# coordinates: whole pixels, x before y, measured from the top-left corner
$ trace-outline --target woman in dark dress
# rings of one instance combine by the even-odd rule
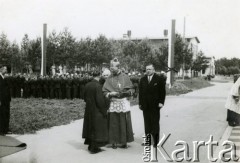
[[[240,77],[239,77],[232,87],[228,96],[227,101],[225,107],[227,110],[227,120],[229,125],[234,127],[235,126],[240,126],[240,104],[239,100],[240,92]]]

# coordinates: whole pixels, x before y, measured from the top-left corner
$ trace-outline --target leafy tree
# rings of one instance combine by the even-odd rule
[[[7,38],[7,35],[3,33],[0,36],[0,64],[4,64],[11,65],[11,55],[10,46],[10,42]]]
[[[160,48],[156,49],[155,48],[156,60],[157,64],[156,65],[156,69],[166,71],[168,70],[168,47],[165,45],[161,46]]]
[[[239,73],[238,70],[240,67],[240,59],[236,58],[227,59],[226,57],[218,59],[215,63],[215,66],[217,74],[226,75],[230,75],[235,73]]]
[[[111,49],[111,44],[105,36],[101,35],[98,38],[93,41],[92,55],[94,56],[93,59],[94,64],[97,64],[95,65],[100,66],[102,63],[107,62],[112,58],[111,51],[112,47]]]
[[[68,66],[74,65],[74,61],[72,57],[76,52],[76,40],[68,29],[69,28],[64,28],[64,29],[59,35],[59,44],[57,56],[58,60],[58,64],[66,64]]]
[[[92,39],[88,37],[88,38],[85,39],[80,41],[79,44],[79,48],[81,49],[78,49],[78,53],[80,54],[79,58],[82,58],[82,62],[80,63],[89,64],[89,63],[92,64],[94,63],[94,57],[95,57],[93,53],[94,44]]]
[[[193,67],[192,65],[191,69],[197,71],[205,70],[208,66],[208,64],[207,66],[208,62],[205,58],[205,56],[203,52],[201,50],[197,55],[195,60],[193,62]]]
[[[227,70],[227,74],[230,75],[239,74],[240,72],[239,67],[235,66],[230,66],[232,67],[228,67]]]
[[[58,35],[54,29],[49,35],[48,38],[47,46],[46,55],[47,63],[47,67],[51,67],[51,66],[56,63],[54,62],[58,63],[62,60],[59,58],[58,57],[60,42],[60,40],[59,33]]]
[[[29,53],[30,45],[30,41],[28,35],[29,34],[25,34],[22,40],[21,45],[21,58],[25,64],[27,61],[27,60]]]
[[[32,65],[34,69],[40,70],[41,60],[41,38],[39,37],[34,40],[31,40],[29,43],[29,49],[28,53],[29,53],[27,57],[27,61]]]
[[[119,58],[123,57],[123,50],[122,46],[123,44],[123,40],[115,40],[111,39],[109,40],[111,44],[111,52],[113,59],[115,57]]]
[[[144,40],[143,40],[137,44],[136,53],[138,58],[138,62],[136,63],[138,63],[137,68],[139,68],[144,69],[147,63],[151,63],[155,60],[155,56],[152,50],[152,48],[149,42],[150,41],[146,39]]]
[[[193,55],[192,51],[188,46],[188,44],[183,42],[183,38],[178,34],[176,34],[175,42],[175,46],[174,51],[175,51],[174,58],[174,67],[179,70],[183,65],[184,63],[185,67],[185,70],[189,69],[191,67],[192,63],[192,59]]]
[[[25,65],[24,64],[21,59],[21,56],[20,49],[17,43],[15,42],[14,41],[10,48],[12,56],[11,54],[11,72],[13,73],[17,72],[21,72],[21,68]]]

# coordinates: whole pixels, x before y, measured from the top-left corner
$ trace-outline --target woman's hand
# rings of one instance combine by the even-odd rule
[[[119,95],[119,93],[117,92],[111,92],[109,93],[110,97],[115,97]]]
[[[233,96],[233,98],[237,104],[239,101],[239,97],[237,96]]]

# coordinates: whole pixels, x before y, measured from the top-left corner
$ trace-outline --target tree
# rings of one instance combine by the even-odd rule
[[[21,56],[20,49],[17,43],[15,42],[14,41],[10,48],[12,56],[11,54],[11,72],[13,73],[17,72],[21,72],[21,68],[25,65],[24,64],[21,59]]]
[[[21,45],[21,58],[25,64],[26,61],[27,63],[27,59],[29,54],[30,45],[30,41],[28,35],[29,34],[25,34],[22,40]]]
[[[194,59],[193,64],[191,68],[191,69],[197,71],[205,70],[208,66],[207,63],[208,65],[208,61],[204,58],[206,58],[203,52],[201,50],[197,55],[195,61]]]
[[[130,40],[122,40],[122,56],[121,60],[123,63],[122,65],[128,70],[134,70],[139,69],[139,55],[137,53],[138,44]]]
[[[138,58],[138,62],[136,63],[138,63],[137,68],[139,68],[144,69],[147,63],[153,63],[155,60],[155,56],[153,52],[152,48],[149,42],[149,40],[145,39],[138,43],[136,49],[136,53]]]
[[[81,61],[81,63],[86,64],[93,64],[94,62],[94,57],[93,50],[94,46],[93,41],[90,37],[88,37],[85,39],[80,41],[78,45],[78,49],[79,47],[77,54],[79,54],[79,58]]]
[[[155,48],[155,53],[157,57],[156,62],[157,60],[156,69],[162,70],[166,72],[168,69],[168,47],[166,45],[162,45],[160,48],[156,49]]]
[[[7,35],[3,33],[0,36],[0,64],[4,64],[11,65],[11,55],[10,46],[10,42],[7,38]]]
[[[51,67],[53,64],[58,63],[59,63],[61,59],[58,57],[60,42],[59,33],[58,35],[54,29],[49,35],[48,37],[47,44],[47,52],[46,50],[47,67]]]
[[[93,60],[94,64],[96,64],[98,66],[103,65],[101,64],[108,61],[112,58],[111,51],[111,44],[105,36],[101,35],[98,38],[93,41],[93,46],[92,53],[93,53],[92,55],[94,56]]]
[[[120,59],[121,61],[123,57],[124,59],[123,46],[122,48],[123,42],[123,40],[116,40],[110,39],[112,40],[109,40],[111,44],[111,53],[113,58],[116,57]]]
[[[74,65],[75,62],[74,61],[72,57],[73,57],[76,52],[76,40],[68,29],[69,28],[64,28],[64,29],[59,35],[59,45],[58,50],[59,48],[57,55],[58,60],[59,58],[58,64],[66,64],[68,66]]]
[[[240,59],[236,58],[227,59],[225,56],[224,58],[222,58],[218,59],[215,63],[216,63],[215,68],[216,66],[216,72],[219,74],[224,75],[228,75],[226,74],[230,75],[236,73],[238,73],[238,69],[240,68]]]
[[[32,65],[34,69],[40,70],[41,60],[41,38],[39,37],[34,40],[31,40],[29,43],[29,48],[28,52],[27,61]]]
[[[188,44],[183,42],[183,38],[180,36],[182,35],[176,34],[175,42],[175,46],[174,51],[175,51],[174,58],[174,66],[178,71],[182,66],[183,68],[183,63],[185,66],[185,70],[189,69],[190,68],[192,64],[192,60],[193,54],[191,48],[189,48]]]

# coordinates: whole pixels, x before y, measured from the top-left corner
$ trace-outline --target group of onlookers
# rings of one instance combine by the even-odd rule
[[[31,98],[29,97],[38,98],[61,99],[70,99],[79,98],[83,99],[83,95],[84,87],[93,77],[92,76],[92,72],[87,72],[89,73],[79,74],[66,74],[50,76],[46,75],[47,76],[32,76],[24,74],[9,75],[5,75],[6,84],[8,85],[10,92],[11,97],[16,98]],[[136,89],[138,84],[139,77],[135,76],[132,76],[131,79],[133,82]],[[104,74],[102,74],[100,82],[103,84],[103,83],[105,79]]]

